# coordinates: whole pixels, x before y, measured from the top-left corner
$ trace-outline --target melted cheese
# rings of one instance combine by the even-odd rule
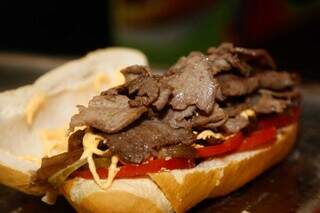
[[[88,132],[84,135],[83,139],[83,143],[84,151],[80,159],[87,159],[89,167],[89,169],[93,177],[95,182],[103,189],[106,189],[111,186],[112,182],[116,175],[118,171],[117,165],[118,159],[118,157],[114,156],[113,156],[111,160],[111,164],[109,168],[108,178],[105,183],[102,181],[96,171],[96,167],[93,158],[93,154],[100,155],[102,155],[109,151],[107,150],[103,151],[98,149],[98,146],[100,142],[104,140],[101,136],[93,134],[93,133]]]
[[[108,171],[108,177],[105,184],[103,184],[102,188],[105,189],[109,188],[111,185],[115,177],[119,170],[119,168],[117,168],[117,164],[119,160],[120,159],[116,156],[112,156],[111,163],[111,164]]]
[[[240,113],[240,117],[241,116],[248,120],[250,116],[251,117],[254,117],[255,116],[255,112],[251,109],[247,109],[243,111]]]
[[[27,105],[26,110],[26,121],[28,125],[31,125],[33,122],[35,116],[37,112],[46,100],[47,98],[46,94],[43,93],[39,93],[32,98],[31,99]]]
[[[68,132],[67,127],[62,127],[64,128],[48,129],[43,130],[40,132],[40,136],[43,142],[44,148],[44,152],[45,156],[50,157],[61,153],[66,151],[67,150],[68,142]]]
[[[211,130],[205,130],[203,131],[199,134],[197,136],[197,140],[205,140],[209,138],[213,137],[217,139],[224,139],[224,136],[223,135],[219,133],[215,133]]]

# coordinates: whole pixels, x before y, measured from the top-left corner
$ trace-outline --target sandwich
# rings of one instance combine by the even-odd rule
[[[52,204],[57,194],[63,194],[73,207],[80,212],[184,212],[203,200],[225,195],[239,188],[284,158],[292,148],[297,135],[300,97],[297,75],[282,71],[278,71],[272,58],[265,50],[240,48],[230,43],[224,43],[219,46],[209,48],[206,53],[192,52],[187,56],[181,58],[163,74],[154,73],[144,60],[119,69],[124,79],[123,83],[103,90],[91,98],[87,103],[79,102],[75,113],[69,117],[69,125],[64,129],[66,137],[62,140],[65,151],[51,149],[41,160],[41,166],[32,172],[27,187],[44,195],[43,200]],[[46,119],[55,119],[51,113]],[[58,107],[47,102],[53,108]],[[43,135],[49,139],[50,134]]]

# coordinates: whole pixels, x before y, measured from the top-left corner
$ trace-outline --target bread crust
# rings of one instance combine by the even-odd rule
[[[201,163],[194,168],[185,170],[176,170],[151,174],[149,176],[154,183],[161,190],[152,192],[153,197],[163,196],[164,195],[171,205],[175,212],[185,212],[199,202],[207,198],[212,198],[225,195],[239,188],[284,158],[289,152],[293,146],[297,135],[298,124],[295,123],[278,130],[277,140],[273,145],[263,148],[239,153],[235,153],[222,157],[207,160]],[[149,200],[141,197],[133,191],[129,193],[125,191],[110,192],[110,190],[95,192],[86,195],[86,189],[82,188],[78,181],[87,182],[92,180],[86,180],[79,178],[68,180],[64,186],[62,191],[72,205],[79,211],[85,210],[89,212],[100,212],[104,211],[117,212],[157,212],[159,211],[166,212],[172,211],[170,209],[160,208],[154,208],[155,204],[155,200],[151,198]],[[72,189],[77,188],[78,192],[83,194],[83,198],[77,201],[69,199]],[[139,181],[139,179],[127,179],[127,181]],[[117,184],[119,180],[115,180],[113,184]]]

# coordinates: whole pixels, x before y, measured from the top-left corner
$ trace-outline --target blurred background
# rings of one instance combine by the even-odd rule
[[[320,81],[320,73],[318,69],[318,57],[320,50],[320,0],[203,0],[199,1],[191,0],[113,0],[70,1],[49,0],[45,1],[31,0],[27,1],[9,0],[1,0],[0,8],[0,88],[10,88],[32,81],[42,73],[70,59],[78,57],[92,50],[109,46],[126,46],[138,48],[146,53],[153,67],[164,68],[175,62],[179,57],[193,50],[205,50],[224,41],[230,41],[246,47],[265,48],[274,56],[280,68],[301,72],[304,80]]]

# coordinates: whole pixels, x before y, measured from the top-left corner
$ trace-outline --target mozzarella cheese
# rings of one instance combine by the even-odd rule
[[[98,135],[93,134],[93,133],[88,132],[84,135],[83,140],[83,145],[84,151],[80,159],[87,159],[88,165],[89,165],[89,169],[97,185],[101,187],[102,189],[106,189],[111,186],[112,182],[116,175],[119,169],[117,167],[118,158],[117,156],[113,156],[111,160],[111,164],[109,168],[108,177],[107,181],[102,181],[99,176],[96,170],[96,167],[93,158],[93,154],[99,155],[103,155],[109,151],[107,150],[103,151],[98,149],[98,146],[100,142],[104,140],[104,138]]]
[[[31,125],[33,122],[35,116],[37,112],[47,99],[47,95],[45,93],[41,92],[40,92],[32,98],[31,99],[27,105],[25,115],[26,113],[26,121],[28,125]]]

